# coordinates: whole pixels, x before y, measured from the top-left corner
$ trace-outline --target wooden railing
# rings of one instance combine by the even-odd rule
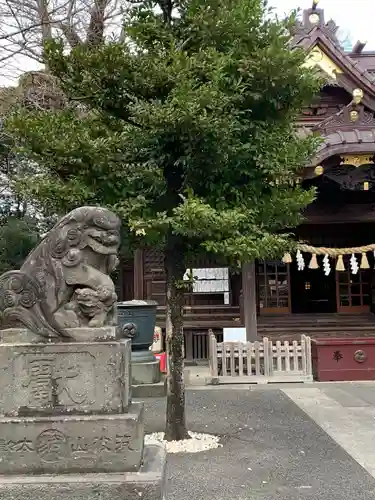
[[[215,335],[210,335],[210,351],[209,360],[211,377],[218,383],[258,383],[298,381],[305,382],[312,380],[311,346],[311,338],[302,334],[301,341],[283,342],[279,341],[273,342],[266,338],[261,342],[226,342],[218,343]]]

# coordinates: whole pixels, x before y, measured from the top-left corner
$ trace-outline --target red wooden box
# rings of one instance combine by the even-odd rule
[[[314,379],[320,381],[344,381],[367,380],[375,380],[375,338],[323,338],[312,340],[312,363]]]

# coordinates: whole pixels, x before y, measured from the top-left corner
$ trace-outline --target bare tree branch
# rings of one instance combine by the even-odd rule
[[[105,11],[109,3],[109,0],[97,0],[93,6],[91,12],[90,16],[90,20],[86,40],[89,45],[99,45],[103,41],[105,25]]]
[[[129,0],[0,0],[0,85],[11,74],[16,78],[27,69],[40,68],[43,63],[43,46],[45,41],[54,36],[60,37],[65,41],[67,48],[72,48],[81,43],[96,45],[102,43],[106,36],[120,35],[122,23],[122,14]]]

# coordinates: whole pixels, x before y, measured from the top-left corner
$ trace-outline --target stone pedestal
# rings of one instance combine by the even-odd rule
[[[159,383],[161,379],[160,366],[160,361],[155,359],[155,360],[149,362],[133,363],[132,366],[132,385],[151,384],[155,384]]]
[[[138,472],[109,473],[105,474],[95,473],[80,474],[40,475],[12,475],[0,477],[0,500],[29,500],[35,498],[39,500],[133,500],[144,500],[165,499],[165,472],[166,457],[165,448],[161,445],[150,445],[145,448],[143,465]]]
[[[130,340],[121,341],[111,340],[114,336],[108,330],[102,335],[96,330],[90,337],[101,341],[87,341],[90,331],[86,330],[70,332],[77,342],[38,343],[24,330],[13,330],[13,342],[9,331],[1,335],[0,360],[0,500],[28,500],[33,497],[42,500],[70,500],[75,497],[84,500],[107,500],[164,499],[164,487],[166,454],[163,446],[151,446],[144,448],[144,429],[143,404],[131,402],[131,372],[130,368],[131,346]],[[28,343],[24,342],[27,337],[33,339]]]

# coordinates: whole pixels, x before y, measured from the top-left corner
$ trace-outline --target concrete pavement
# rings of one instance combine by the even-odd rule
[[[307,388],[287,388],[282,391],[294,402],[311,418],[354,459],[370,474],[375,478],[375,391],[372,385],[366,385],[340,384],[339,386]]]
[[[236,388],[211,388],[188,390],[187,395],[187,409],[189,429],[198,432],[209,432],[221,435],[224,446],[219,449],[192,455],[170,455],[168,469],[168,500],[302,500],[373,500],[375,496],[374,462],[372,458],[371,447],[375,448],[371,423],[375,423],[375,395],[374,384],[345,385],[325,384],[319,388],[313,384],[310,386],[293,386],[278,388],[254,386],[250,389]],[[148,399],[146,405],[146,432],[161,431],[164,427],[165,401],[161,399]]]

